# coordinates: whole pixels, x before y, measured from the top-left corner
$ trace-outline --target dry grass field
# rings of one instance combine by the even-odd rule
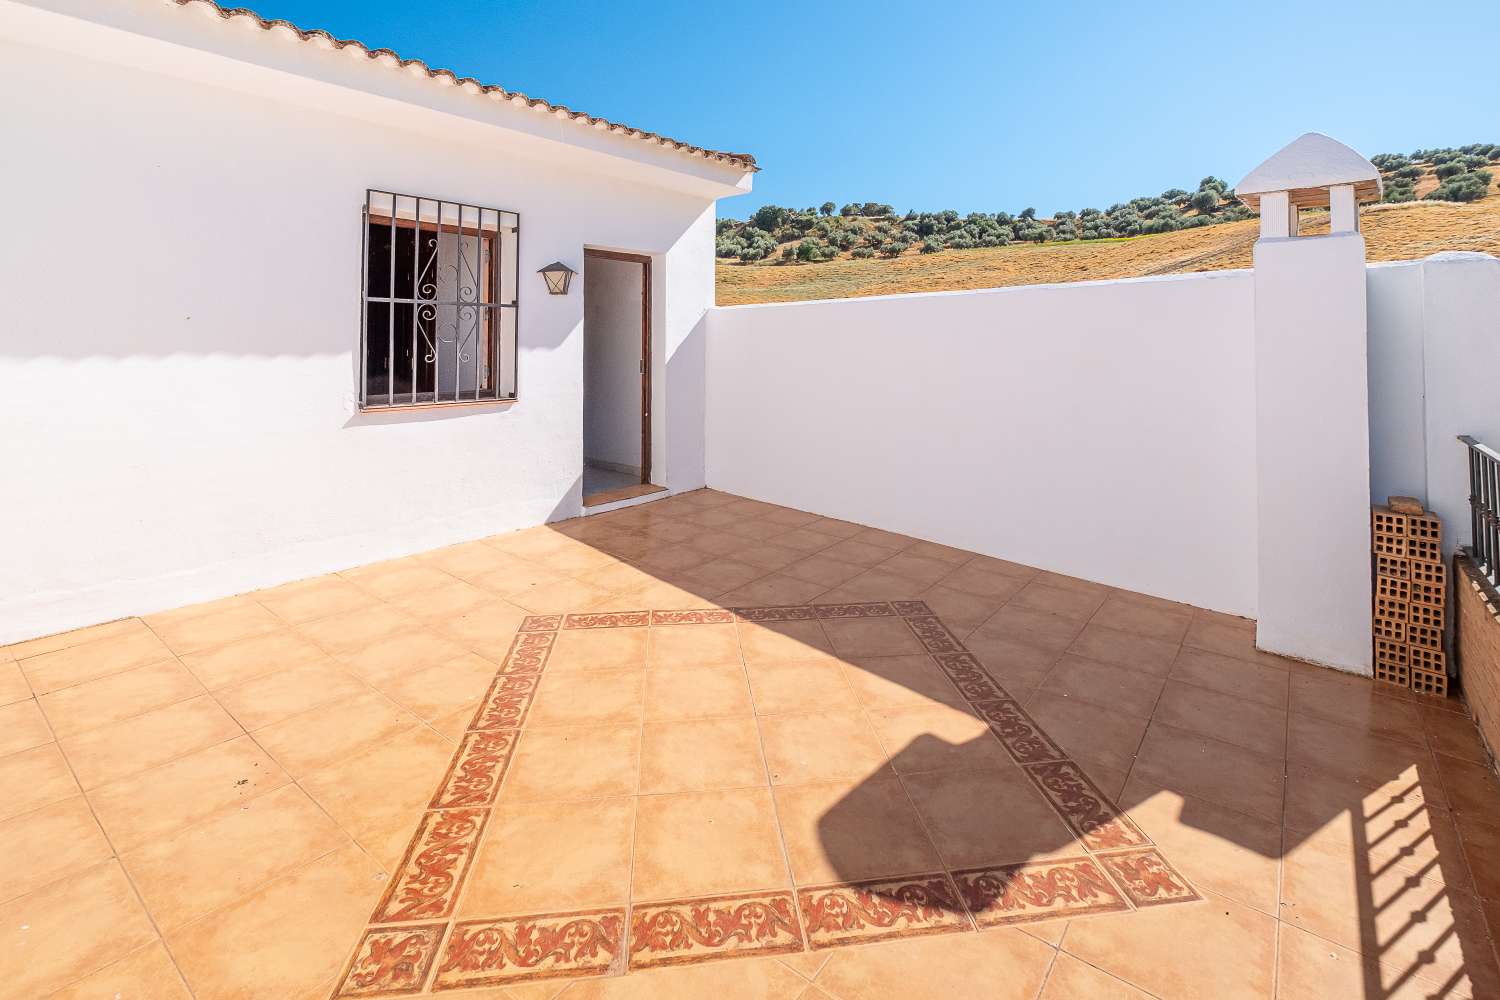
[[[1248,267],[1259,221],[1252,220],[1117,240],[1032,244],[920,254],[913,251],[893,259],[842,259],[814,264],[742,263],[720,260],[717,265],[717,302],[722,305],[866,296],[909,292],[977,289],[1015,285],[1095,280]],[[1500,198],[1493,194],[1474,203],[1418,202],[1369,206],[1360,215],[1371,261],[1413,259],[1448,250],[1484,251],[1500,256]],[[1327,231],[1325,216],[1304,216],[1304,232]]]

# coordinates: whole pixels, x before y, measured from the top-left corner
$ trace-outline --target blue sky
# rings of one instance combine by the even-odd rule
[[[648,4],[427,0],[234,0],[306,27],[319,27],[502,86],[712,148],[752,152],[762,164],[753,195],[721,203],[720,213],[741,218],[763,203],[806,205],[873,200],[906,208],[1014,212],[1031,205],[1044,215],[1195,184],[1210,172],[1234,183],[1257,162],[1303,131],[1325,131],[1367,154],[1500,140],[1500,91],[1494,76],[1500,29],[1494,0],[1451,0],[1431,6],[1370,0],[1358,4],[1274,1],[1234,8],[1186,2],[859,2],[723,4],[659,0]]]

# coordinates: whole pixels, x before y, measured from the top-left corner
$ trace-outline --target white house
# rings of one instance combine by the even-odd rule
[[[713,305],[714,201],[750,190],[753,157],[708,150],[505,91],[390,53],[196,0],[0,0],[0,85],[8,95],[4,116],[10,237],[0,250],[9,313],[0,329],[0,370],[11,389],[0,423],[5,472],[0,641],[281,581],[580,513],[595,469],[606,487],[645,482],[677,491],[704,485],[704,312]],[[539,270],[556,261],[579,273],[566,294],[552,294]]]

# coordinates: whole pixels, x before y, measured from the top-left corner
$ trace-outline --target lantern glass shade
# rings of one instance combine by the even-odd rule
[[[542,275],[547,286],[549,293],[555,295],[564,295],[568,292],[571,279],[575,272],[565,264],[559,261],[542,268],[538,273]]]

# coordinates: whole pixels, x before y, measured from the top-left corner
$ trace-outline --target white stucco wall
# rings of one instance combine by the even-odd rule
[[[1233,271],[1165,278],[714,309],[708,316],[708,481],[716,488],[860,522],[1209,608],[1247,615],[1256,612],[1255,402],[1251,272]]]
[[[641,141],[601,135],[592,151],[350,89],[340,75],[371,73],[369,84],[425,99],[441,85],[231,22],[201,22],[161,3],[129,3],[101,10],[235,51],[268,44],[284,67],[272,70],[156,38],[100,28],[0,0],[0,90],[29,97],[6,104],[6,144],[27,154],[5,159],[11,198],[0,261],[9,312],[0,329],[0,379],[9,393],[0,417],[0,467],[7,469],[0,533],[0,642],[165,608],[580,513],[583,294],[549,297],[535,270],[558,258],[579,269],[585,245],[653,254],[656,275],[657,477],[675,490],[703,485],[701,318],[712,302],[713,197],[732,191],[733,173],[678,153],[683,173],[641,162],[670,155]],[[519,400],[516,404],[361,415],[356,406],[361,208],[366,186],[452,199],[521,213]]]
[[[584,460],[639,473],[641,458],[641,381],[642,307],[644,268],[640,263],[589,256],[584,269],[585,311]]]

